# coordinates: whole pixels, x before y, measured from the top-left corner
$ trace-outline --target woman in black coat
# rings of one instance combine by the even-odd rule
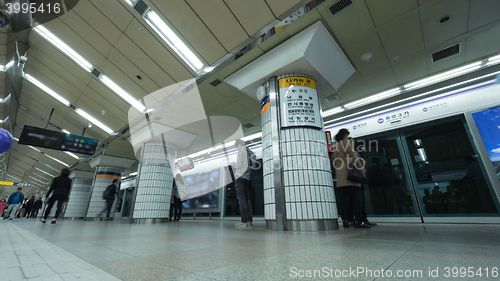
[[[69,177],[70,171],[67,167],[61,170],[61,175],[53,179],[51,186],[47,194],[48,201],[48,205],[44,216],[41,220],[41,222],[45,223],[47,218],[51,211],[53,205],[57,200],[57,208],[55,216],[51,223],[55,224],[57,218],[60,214],[62,210],[62,206],[64,202],[68,199],[71,187],[71,180]],[[52,196],[49,195],[52,194]]]

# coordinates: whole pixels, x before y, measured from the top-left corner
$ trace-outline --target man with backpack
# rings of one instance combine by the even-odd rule
[[[22,188],[18,187],[16,192],[12,193],[9,198],[7,202],[8,206],[4,214],[4,220],[7,219],[9,212],[10,214],[9,220],[13,220],[14,216],[15,216],[20,205],[23,203],[24,199],[24,194],[21,192]]]
[[[231,163],[233,169],[235,181],[235,187],[239,204],[241,216],[241,222],[235,225],[238,228],[247,228],[253,226],[253,216],[251,204],[249,198],[252,187],[251,181],[252,167],[252,159],[255,160],[255,154],[245,146],[245,142],[239,138],[235,143],[235,145],[238,151],[236,162]]]
[[[103,194],[103,199],[107,200],[106,201],[106,205],[104,209],[98,214],[98,218],[100,216],[106,211],[106,220],[111,220],[110,215],[111,211],[117,192],[117,188],[119,183],[119,179],[114,179],[111,185],[108,186],[105,190]]]

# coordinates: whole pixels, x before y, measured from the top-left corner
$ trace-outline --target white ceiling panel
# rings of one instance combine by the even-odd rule
[[[466,39],[465,48],[465,60],[466,62],[486,56],[500,52],[500,22],[498,24],[480,33],[474,34],[470,36]]]
[[[196,52],[200,54],[203,59],[210,65],[217,61],[228,52],[220,43],[185,1],[174,1],[152,0],[159,10],[180,34],[180,38],[184,37],[189,45],[193,47]]]
[[[485,0],[477,1],[472,0],[470,3],[469,21],[468,26],[468,31],[471,31],[480,27],[491,23],[500,20],[500,1],[496,0]]]
[[[392,88],[398,84],[394,73],[391,68],[386,68],[368,75],[364,76],[363,79],[370,90],[374,93]]]
[[[138,46],[136,47],[130,45],[125,49],[120,47],[120,43],[114,46],[119,50],[141,69],[145,67],[155,67],[153,66],[145,65],[140,61],[147,60],[152,60],[173,78],[177,82],[183,81],[194,77],[194,73],[187,69],[187,66],[182,62],[176,56],[172,55],[164,45],[158,41],[158,39],[148,32],[142,32],[138,29],[148,30],[136,19],[134,18],[124,33]],[[147,56],[147,57],[140,53],[138,53],[138,49],[141,49]],[[125,38],[121,39],[126,42]]]
[[[239,0],[225,0],[225,2],[232,12],[236,17],[245,30],[249,36],[252,36],[258,32],[262,28],[276,19],[273,14],[264,0],[241,1]]]
[[[339,91],[347,98],[342,102],[345,103],[368,95],[372,93],[371,92],[362,78],[345,83],[340,87]]]
[[[100,95],[91,88],[89,87],[84,90],[82,97],[82,100],[87,100],[89,99],[94,100],[98,103],[100,108],[102,108],[101,113],[103,109],[109,116],[108,117],[114,120],[115,119],[120,120],[122,124],[123,123],[127,123],[128,121],[127,112],[128,112],[127,108],[120,108],[106,99],[102,98],[96,99],[93,97]]]
[[[106,59],[100,67],[104,71],[102,72],[127,92],[133,97],[138,100],[147,95],[149,93],[142,88],[133,80],[113,64]],[[137,80],[139,79],[134,79]]]
[[[408,56],[424,49],[420,19],[418,14],[414,14],[394,24],[379,31],[380,38],[390,60],[394,60],[394,57],[404,58]]]
[[[429,74],[427,66],[426,59],[427,58],[426,53],[418,56],[414,57],[400,63],[393,65],[392,68],[396,77],[398,84],[406,83],[426,76]]]
[[[367,5],[374,22],[377,27],[417,7],[418,5],[418,0],[386,0],[382,1],[378,0],[366,0]]]
[[[384,47],[380,41],[379,36],[375,33],[365,36],[361,41],[351,43],[343,46],[343,47],[351,60],[354,64],[354,68],[362,74],[378,69],[389,66],[390,65],[389,60],[386,54]],[[371,53],[374,55],[368,62],[361,60],[361,56],[366,53]]]
[[[124,31],[128,25],[134,17],[127,9],[124,5],[128,5],[121,0],[112,1],[90,0],[91,3],[98,9],[116,25],[120,30]]]
[[[104,57],[108,55],[112,48],[112,44],[104,37],[100,34],[73,10],[58,18],[62,22],[70,28],[73,32],[77,34]],[[56,33],[56,36],[59,36],[64,42],[70,46],[72,46],[72,40],[68,41],[63,37]],[[114,39],[120,35],[114,34],[111,39]],[[99,17],[99,14],[94,17]]]
[[[348,6],[334,15],[331,14],[329,7],[339,1],[327,1],[326,5],[322,4],[318,10],[321,14],[326,22],[342,45],[352,40],[359,38],[359,36],[373,30],[375,26],[369,11],[364,1],[360,0],[354,0],[352,5]]]
[[[80,0],[76,6],[72,11],[76,12],[77,14],[91,26],[104,38],[112,44],[115,44],[120,36],[123,30],[121,30],[108,18],[91,2],[88,0]]]
[[[80,108],[93,117],[114,131],[118,130],[128,123],[118,119],[113,119],[110,115],[106,115],[102,116],[102,110],[104,110],[100,103],[86,96],[82,96],[75,105]],[[104,136],[110,136],[104,131],[98,133]]]
[[[266,2],[270,8],[275,17],[280,19],[283,20],[291,14],[296,11],[301,7],[307,4],[311,0],[266,0]]]
[[[127,113],[131,106],[127,102],[110,90],[103,84],[97,80],[93,80],[89,85],[89,86],[94,92],[100,94],[101,98],[94,96],[95,99],[99,99],[100,100],[102,98],[107,100],[118,108]]]
[[[248,35],[231,12],[223,0],[214,0],[210,1],[200,0],[187,0],[187,2],[200,18],[203,22],[210,30],[227,51],[231,51],[244,41],[250,37]]]
[[[425,45],[427,48],[432,47],[444,41],[448,40],[466,32],[467,31],[469,0],[443,0],[441,1],[436,1],[436,4],[422,10],[420,14]],[[447,15],[451,15],[451,19],[442,25],[437,21],[442,17]]]

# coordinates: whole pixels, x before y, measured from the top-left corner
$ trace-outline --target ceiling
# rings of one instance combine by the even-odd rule
[[[497,53],[500,45],[500,0],[352,0],[353,4],[332,16],[328,8],[339,0],[310,1],[310,11],[249,51],[237,60],[227,54],[235,54],[260,36],[264,27],[275,25],[309,1],[299,0],[191,0],[181,1],[147,0],[147,4],[160,15],[206,66],[221,65],[198,81],[198,87],[206,116],[235,116],[243,125],[251,123],[256,126],[242,131],[247,135],[261,131],[259,102],[224,82],[212,87],[211,82],[223,79],[319,19],[325,24],[357,71],[336,93],[341,99],[331,103],[322,100],[323,111],[405,83]],[[43,25],[103,73],[108,76],[136,99],[140,99],[157,90],[191,78],[197,75],[146,23],[125,1],[80,0],[68,13]],[[24,70],[66,99],[117,132],[127,127],[130,105],[60,51],[32,30],[29,35],[28,59]],[[89,122],[74,111],[51,97],[30,82],[23,80],[18,103],[28,110],[18,109],[12,135],[18,138],[25,124],[44,128],[52,108],[51,123],[78,135],[85,129],[85,136],[105,141],[111,136],[96,126],[87,129]],[[48,157],[41,152],[72,165],[79,161],[60,151],[42,149],[38,152],[15,141],[8,161],[8,173],[27,183],[42,185],[32,177],[44,182],[52,177],[36,169],[55,175],[65,166]],[[127,140],[128,133],[117,138],[106,147],[104,154],[135,159],[131,144]],[[461,43],[461,53],[436,63],[431,63],[430,54],[455,43]],[[0,64],[5,65],[7,57],[7,38],[8,28],[0,29]],[[0,72],[0,97],[5,97],[5,72]],[[83,159],[74,169],[93,171],[88,164],[89,159]],[[444,15],[451,15],[451,20],[443,24],[437,22]],[[374,56],[367,62],[360,59],[368,51]],[[0,119],[6,118],[6,106],[0,106]],[[13,191],[14,187],[4,187],[3,196]],[[95,154],[103,154],[102,148]]]

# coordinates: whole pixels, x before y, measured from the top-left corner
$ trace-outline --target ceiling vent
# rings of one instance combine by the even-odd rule
[[[340,0],[340,1],[336,3],[330,7],[329,8],[330,11],[332,15],[334,15],[342,10],[353,3],[352,0]]]
[[[215,80],[210,83],[210,84],[215,87],[216,86],[220,84],[221,82],[222,84],[222,81],[218,79]]]
[[[248,123],[242,126],[242,127],[246,129],[249,129],[255,126],[256,125],[252,123]]]
[[[324,98],[322,98],[326,101],[324,102],[331,103],[332,103],[341,99],[341,97],[339,95],[335,94]]]
[[[134,7],[134,8],[141,16],[145,15],[146,12],[149,8],[147,4],[142,0],[139,0]]]
[[[449,57],[456,55],[460,53],[460,43],[458,43],[456,44],[451,46],[434,53],[432,53],[432,62],[434,63]]]

